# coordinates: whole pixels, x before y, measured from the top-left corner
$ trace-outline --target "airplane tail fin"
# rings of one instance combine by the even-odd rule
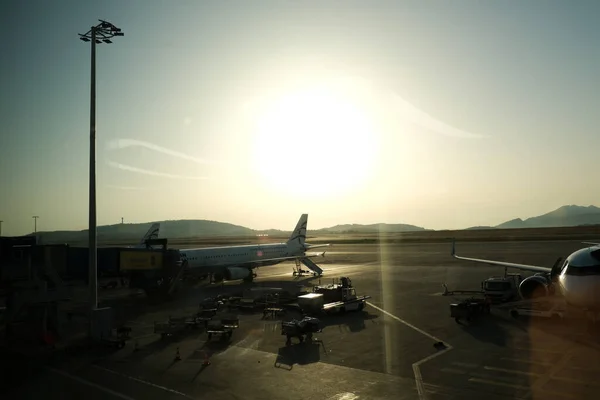
[[[307,224],[308,214],[302,214],[295,228],[287,242],[288,245],[297,245],[304,248],[306,238]]]
[[[145,246],[146,242],[147,241],[151,239],[157,239],[159,234],[160,224],[161,223],[153,223],[149,229],[140,241],[139,246]]]

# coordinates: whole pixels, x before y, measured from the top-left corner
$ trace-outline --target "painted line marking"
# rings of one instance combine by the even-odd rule
[[[553,379],[555,379],[555,375],[557,374],[570,363],[571,358],[572,354],[571,352],[562,353],[562,357],[550,367],[545,376],[538,379],[532,384],[527,394],[530,398],[536,391],[543,390],[543,387]]]
[[[501,372],[513,374],[524,375],[528,376],[539,377],[543,376],[542,374],[530,372],[526,371],[512,370],[501,368],[488,366],[484,366],[485,370]]]
[[[506,357],[502,357],[501,360],[509,361],[514,362],[529,364],[541,366],[545,366],[545,367],[553,365],[552,363],[548,362],[534,361],[527,359],[523,359]]]
[[[500,382],[495,381],[486,379],[474,378],[469,378],[469,381],[472,382],[480,383],[499,386],[508,387],[525,390],[530,389],[527,387],[519,385]]]
[[[178,391],[162,386],[137,378],[115,371],[107,368],[96,365],[91,366],[95,368],[107,372],[129,379],[149,386],[181,396],[192,400],[196,400],[195,398]]]
[[[479,364],[470,363],[456,362],[452,362],[452,365],[460,366],[470,368],[474,368],[479,367]]]
[[[509,383],[513,382],[516,379],[513,377],[508,377],[490,376],[490,374],[484,374],[472,371],[465,371],[457,369],[449,368],[441,368],[439,371],[459,375],[469,375],[470,377],[474,377],[480,379],[486,379],[493,378],[498,379],[494,382],[503,381]]]
[[[523,347],[511,347],[511,349],[520,351],[524,352],[535,353],[546,353],[554,355],[562,355],[565,353],[564,352],[553,350],[540,349]]]
[[[400,318],[388,312],[381,308],[376,306],[370,302],[365,302],[370,306],[410,328],[435,341],[444,343],[447,347],[445,349],[440,351],[414,363],[413,363],[412,367],[414,375],[418,394],[420,399],[423,400],[427,399],[425,388],[424,390],[422,375],[421,376],[420,366],[426,362],[431,360],[451,350],[453,347],[445,342]]]
[[[376,306],[370,302],[365,302],[372,307],[394,319],[409,327],[427,337],[437,342],[443,342],[443,341],[436,337],[426,332],[421,329],[402,319],[386,311],[381,308]]]
[[[339,393],[327,399],[329,400],[355,400],[359,398],[356,394],[348,392],[346,393]]]
[[[463,375],[469,373],[466,371],[457,369],[449,368],[441,368],[440,371],[450,373]]]
[[[550,379],[560,381],[571,383],[578,384],[585,387],[585,386],[589,386],[600,387],[600,383],[596,382],[589,381],[587,382],[576,379],[565,377],[560,377],[554,376]]]
[[[112,390],[106,387],[89,381],[71,374],[65,371],[52,368],[47,368],[51,371],[58,374],[71,379],[80,383],[90,386],[119,398],[126,400],[136,400],[133,398],[118,392]]]
[[[553,391],[550,392],[545,390],[541,390],[536,394],[541,396],[543,398],[545,397],[544,393],[549,393],[553,396],[563,397],[569,399],[579,399],[582,397],[578,396],[575,396],[568,393]]]
[[[567,366],[564,368],[571,370],[575,372],[578,371],[582,371],[596,373],[600,374],[600,369],[596,368],[585,367],[579,366]]]

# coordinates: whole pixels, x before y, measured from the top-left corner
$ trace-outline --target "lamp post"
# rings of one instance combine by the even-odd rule
[[[34,233],[37,233],[37,218],[38,220],[39,216],[32,216],[32,217],[34,220]]]
[[[96,152],[95,147],[95,118],[96,76],[95,62],[96,44],[100,44],[104,43],[109,44],[113,42],[110,39],[117,36],[124,36],[123,32],[111,23],[100,19],[100,24],[91,27],[89,31],[84,34],[78,34],[80,39],[85,42],[91,42],[91,82],[90,105],[90,137],[89,182],[89,273],[90,299],[90,314],[97,308],[97,252],[96,219],[96,184],[95,161]]]

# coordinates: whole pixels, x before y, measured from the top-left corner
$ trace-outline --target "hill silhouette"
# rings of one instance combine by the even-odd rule
[[[159,238],[177,239],[193,237],[246,236],[254,236],[259,232],[252,229],[232,224],[208,220],[169,220],[165,221],[155,221],[160,223]],[[129,224],[121,224],[98,226],[97,231],[98,241],[129,241],[133,244],[139,243],[143,236],[151,226],[152,222],[147,223]],[[82,230],[78,231],[64,231],[42,232],[37,233],[40,238],[41,243],[66,243],[85,242],[88,237],[88,230]]]
[[[338,225],[328,228],[324,228],[312,232],[316,233],[392,233],[407,232],[424,231],[425,228],[407,224],[395,224],[380,223],[376,224],[370,224],[366,225],[358,224],[348,224]]]
[[[566,205],[548,213],[539,216],[533,217],[523,220],[519,218],[513,219],[496,226],[496,228],[505,229],[540,228],[549,227],[561,227],[587,225],[593,225],[600,224],[600,208],[591,205],[589,206]]]
[[[171,239],[221,237],[254,237],[265,234],[270,236],[281,237],[291,234],[291,230],[285,231],[276,229],[256,230],[238,225],[208,220],[169,220],[165,221],[156,221],[161,223],[159,237]],[[137,244],[153,222],[134,224],[121,224],[98,226],[97,235],[99,242],[113,241],[117,242],[127,241],[133,244]],[[309,230],[311,234],[354,233],[379,233],[384,232],[389,233],[423,231],[423,228],[405,224],[372,224],[368,225],[352,224],[347,224],[315,230]],[[41,243],[86,243],[88,236],[88,230],[64,231],[42,232],[37,233]]]
[[[245,237],[252,238],[259,234],[264,234],[277,237],[284,237],[292,232],[275,229],[257,230],[238,225],[210,220],[168,220],[166,221],[156,221],[161,223],[159,237],[172,239],[222,237]],[[494,227],[486,226],[477,226],[464,229],[465,230],[516,229],[600,225],[600,208],[595,206],[587,206],[567,205],[545,214],[527,219],[516,218],[505,222]],[[343,234],[406,233],[432,231],[425,228],[408,224],[397,224],[377,223],[375,224],[342,224],[315,230],[309,230],[311,235]],[[147,223],[106,225],[98,227],[98,241],[126,241],[132,244],[138,243],[149,228],[152,222]],[[87,229],[78,231],[64,231],[42,232],[37,233],[41,243],[85,243],[88,235]]]

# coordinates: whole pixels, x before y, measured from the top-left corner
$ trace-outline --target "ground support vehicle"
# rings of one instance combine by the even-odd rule
[[[265,308],[264,307],[262,319],[274,318],[278,316],[284,312],[286,310],[282,307],[274,306],[270,306]]]
[[[208,321],[207,324],[206,331],[208,335],[208,340],[212,340],[211,339],[213,335],[220,335],[222,340],[227,338],[231,338],[235,329],[239,328],[239,318],[236,316],[223,316],[222,318]]]
[[[221,295],[218,295],[214,297],[209,297],[202,300],[199,304],[199,308],[202,309],[218,309],[222,308],[229,299]]]
[[[187,327],[192,326],[197,326],[199,323],[195,315],[188,317],[169,317],[169,321],[162,323],[154,322],[154,333],[160,334],[162,339],[163,338],[173,335]]]
[[[334,283],[329,285],[313,287],[313,292],[304,295],[298,296],[298,306],[303,312],[307,314],[330,313],[350,311],[360,311],[364,309],[367,300],[371,297],[367,295],[357,296],[355,289],[352,285],[350,278],[346,277],[341,277],[339,283]]]
[[[453,317],[458,324],[463,319],[469,322],[477,319],[485,315],[490,314],[490,303],[488,299],[470,298],[457,303],[450,304],[450,312],[452,319]]]
[[[317,318],[309,317],[305,317],[300,320],[294,320],[281,323],[281,335],[286,336],[286,345],[291,345],[291,337],[297,337],[300,343],[303,343],[305,336],[307,341],[312,341],[313,335],[315,333],[323,332],[320,326],[320,322]]]
[[[112,329],[111,336],[99,338],[101,342],[110,346],[115,347],[120,349],[124,347],[126,343],[130,338],[131,328],[129,327],[123,326],[119,328]]]
[[[494,304],[498,304],[516,300],[519,299],[519,286],[523,279],[520,274],[506,273],[504,276],[493,276],[488,278],[481,282],[481,290],[448,290],[447,284],[442,284],[445,291],[441,294],[445,296],[464,295],[481,295],[489,300]]]
[[[203,308],[205,309],[200,309],[198,313],[196,314],[195,319],[196,320],[198,324],[202,324],[205,328],[208,326],[208,322],[217,314],[217,309],[211,309]]]

